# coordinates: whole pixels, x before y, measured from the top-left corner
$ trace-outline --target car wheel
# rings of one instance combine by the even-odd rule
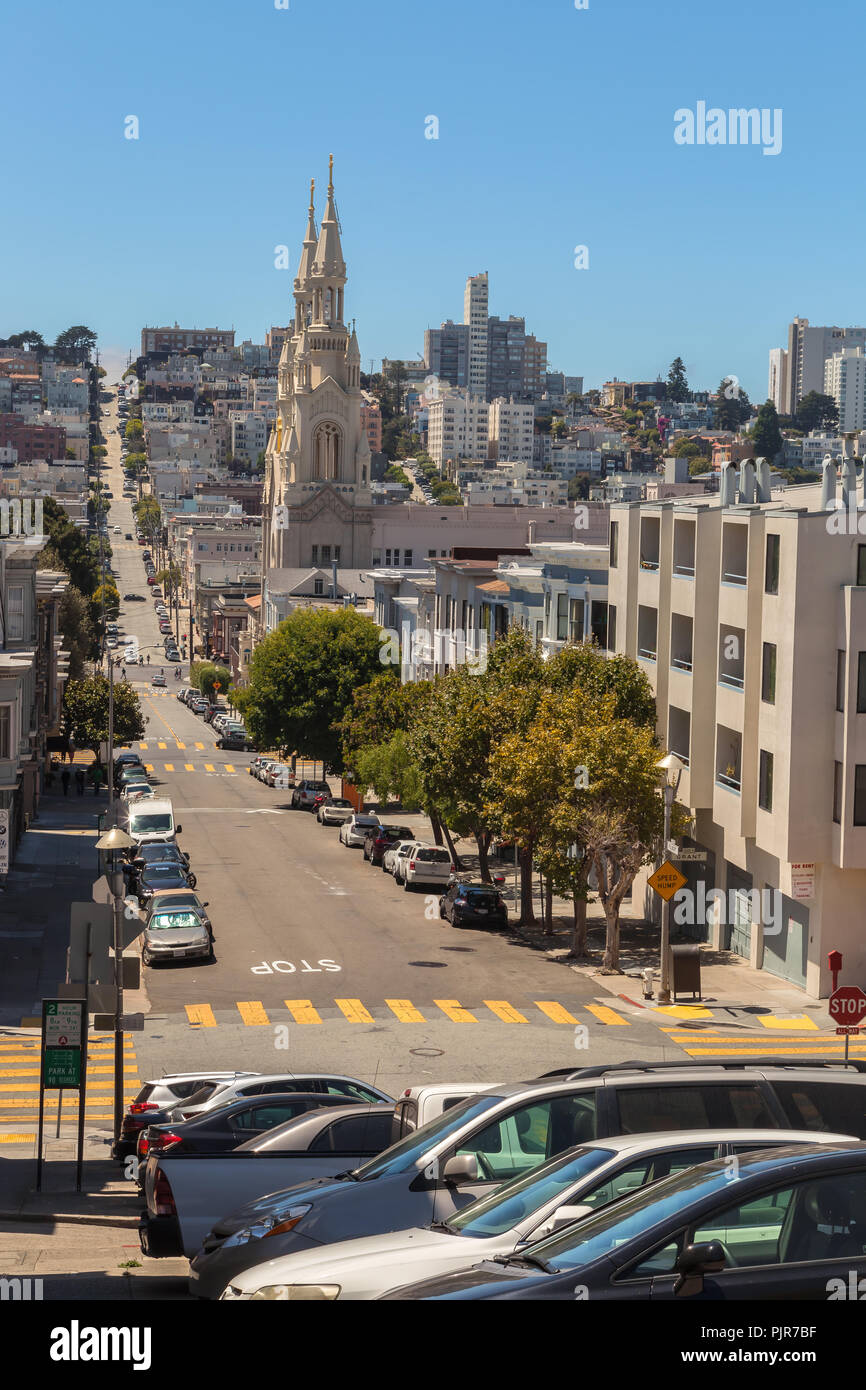
[[[151,959],[149,954],[146,950],[142,950],[142,963],[148,968],[151,964]]]
[[[409,892],[411,885],[408,879],[404,879],[403,884],[404,891]]]
[[[197,877],[193,874],[189,874],[188,877],[190,888],[194,890],[197,884]]]

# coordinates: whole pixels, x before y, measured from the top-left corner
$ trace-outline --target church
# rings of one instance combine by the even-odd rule
[[[307,227],[293,292],[295,303],[291,335],[286,336],[278,366],[277,417],[267,446],[262,508],[262,627],[270,631],[269,615],[279,607],[270,600],[294,592],[301,578],[322,567],[329,580],[332,565],[344,571],[350,589],[357,573],[383,565],[409,570],[450,554],[453,546],[523,547],[530,539],[572,540],[572,514],[565,508],[475,506],[441,507],[409,502],[374,505],[370,484],[370,448],[362,421],[361,358],[355,328],[346,325],[344,296],[347,277],[335,199],[331,156],[326,209],[318,232],[312,182]]]

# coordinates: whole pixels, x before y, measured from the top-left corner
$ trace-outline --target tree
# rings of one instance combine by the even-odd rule
[[[766,458],[772,463],[783,447],[783,439],[779,426],[776,408],[772,401],[768,400],[759,408],[756,422],[751,435],[755,456]]]
[[[66,511],[50,495],[43,499],[43,523],[48,542],[39,555],[37,563],[39,569],[60,569],[69,575],[72,585],[88,599],[92,597],[100,578],[100,566],[94,544],[86,534],[72,523]]]
[[[43,336],[35,330],[28,330],[23,332],[11,335],[6,341],[7,346],[16,349],[34,352],[41,356],[45,354],[46,348]]]
[[[399,730],[405,732],[408,727],[411,697],[408,686],[402,685],[393,666],[385,666],[367,683],[358,687],[353,691],[350,705],[339,724],[344,767],[358,774],[357,757],[360,750],[388,740]]]
[[[84,325],[76,325],[66,330],[57,336],[54,346],[55,352],[64,360],[76,363],[84,363],[89,362],[91,354],[97,344],[97,335]]]
[[[563,693],[578,687],[593,704],[600,707],[608,698],[612,698],[614,717],[628,720],[642,727],[655,729],[656,707],[650,682],[636,661],[623,654],[607,657],[596,644],[580,642],[565,647],[547,661],[544,672],[546,683],[552,690]]]
[[[362,794],[368,787],[372,787],[380,804],[385,807],[392,795],[398,799],[404,812],[412,813],[422,809],[423,796],[419,771],[408,748],[406,732],[398,730],[387,741],[376,743],[357,751],[355,758],[355,781]]]
[[[100,672],[88,678],[67,683],[64,701],[65,713],[70,735],[77,746],[92,749],[98,758],[101,744],[107,742],[109,730],[109,683],[107,677]],[[113,699],[114,707],[114,745],[133,742],[144,737],[145,725],[139,700],[131,685],[123,681],[114,683]]]
[[[814,431],[830,431],[838,428],[838,407],[834,397],[812,390],[800,400],[797,406],[794,418],[796,427],[804,433],[810,433]]]
[[[742,388],[735,377],[728,376],[722,379],[717,392],[715,408],[715,423],[717,429],[738,432],[740,425],[750,418],[752,410],[748,395]]]
[[[569,480],[567,496],[569,501],[583,500],[587,500],[589,496],[589,490],[591,479],[589,474],[574,474]]]
[[[69,679],[74,681],[82,679],[85,673],[85,661],[94,657],[97,653],[96,634],[88,601],[74,585],[70,584],[63,593],[58,609],[58,624],[63,637],[63,646],[69,653]]]
[[[676,402],[685,402],[691,400],[691,395],[686,377],[684,361],[678,355],[672,363],[669,370],[667,380],[667,399]]]
[[[305,756],[320,759],[335,771],[343,768],[340,722],[356,688],[381,673],[379,627],[353,608],[340,610],[312,609],[297,610],[259,644],[253,655],[244,706],[249,732],[259,747],[304,751]]]
[[[143,436],[143,427],[142,422],[138,419],[128,419],[125,426],[124,436],[127,441],[140,440]]]
[[[120,595],[113,581],[107,578],[105,584],[97,587],[92,597],[92,608],[96,613],[101,614],[104,601],[104,613],[106,619],[113,620],[117,618],[120,608]]]
[[[231,686],[231,673],[228,668],[211,662],[192,662],[190,668],[190,680],[191,686],[199,690],[212,701],[221,695],[226,696]]]

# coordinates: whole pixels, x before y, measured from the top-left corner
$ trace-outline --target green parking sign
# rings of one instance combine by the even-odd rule
[[[50,1047],[45,1050],[43,1060],[43,1084],[46,1089],[70,1087],[78,1088],[81,1080],[81,1049],[77,1047]]]

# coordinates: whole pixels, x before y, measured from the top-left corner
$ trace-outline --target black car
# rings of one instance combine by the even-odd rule
[[[408,1285],[387,1294],[386,1299],[454,1300],[657,1301],[824,1301],[847,1298],[866,1273],[866,1145],[854,1141],[820,1145],[795,1145],[739,1155],[733,1176],[729,1157],[693,1166],[613,1202],[547,1238],[523,1247],[520,1253],[489,1260],[461,1272]]]
[[[451,885],[439,900],[440,917],[449,921],[454,926],[470,925],[477,926],[507,924],[508,918],[507,908],[501,894],[497,890],[486,885],[459,882]]]
[[[122,774],[126,771],[130,771],[134,769],[139,769],[146,775],[142,760],[139,754],[130,751],[121,753],[115,758],[113,775],[114,785],[116,789],[122,785]]]
[[[364,859],[375,865],[382,865],[384,852],[396,842],[414,839],[414,832],[408,827],[388,824],[373,827],[367,834],[364,841],[363,852]]]
[[[146,843],[136,847],[133,858],[130,862],[130,867],[140,869],[147,865],[159,863],[175,863],[181,866],[187,873],[190,887],[195,888],[195,877],[189,870],[190,859],[188,854],[179,847],[176,842]]]
[[[136,593],[128,593],[123,595],[124,602],[132,602],[145,601],[144,596]]]
[[[254,749],[254,744],[245,733],[238,730],[225,729],[216,742],[216,748],[241,751],[250,751]]]
[[[173,1153],[217,1153],[233,1150],[245,1142],[312,1110],[356,1104],[351,1097],[287,1091],[263,1096],[247,1097],[181,1122],[150,1123],[138,1142],[138,1153],[140,1158],[149,1152],[171,1147]]]
[[[155,892],[167,889],[192,888],[191,877],[184,865],[174,862],[159,862],[146,865],[139,870],[135,892],[143,906]]]

